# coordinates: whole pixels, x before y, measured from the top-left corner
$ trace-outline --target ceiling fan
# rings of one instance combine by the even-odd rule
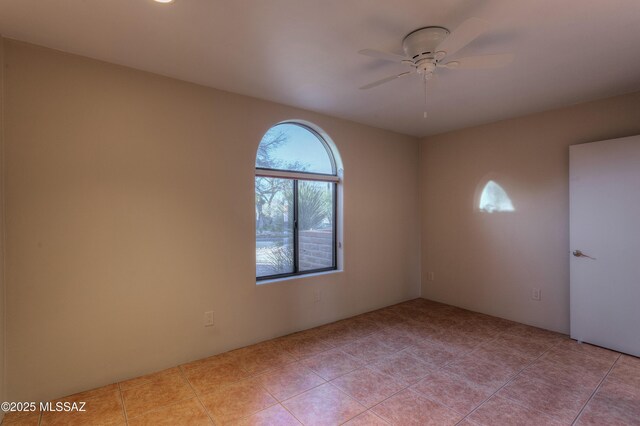
[[[399,78],[415,74],[421,75],[424,82],[426,103],[426,82],[433,77],[438,68],[457,69],[483,69],[498,68],[506,65],[513,60],[513,54],[491,54],[465,57],[445,62],[445,59],[451,56],[489,29],[489,22],[475,17],[467,20],[452,32],[443,27],[435,26],[430,26],[417,29],[411,32],[403,38],[402,45],[405,56],[371,49],[361,50],[357,53],[371,57],[397,62],[410,67],[409,71],[404,72],[378,80],[360,87],[360,89],[369,89]]]

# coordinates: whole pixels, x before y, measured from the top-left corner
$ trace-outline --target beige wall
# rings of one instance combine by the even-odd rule
[[[568,149],[569,145],[640,134],[640,92],[426,138],[421,143],[421,172],[422,296],[474,310],[561,332],[569,332],[569,238]],[[515,211],[489,214],[477,211],[477,194],[489,177],[502,185],[513,201]],[[531,289],[535,287],[542,289],[542,301],[531,300]],[[434,280],[429,282],[429,272],[434,272]]]
[[[333,118],[4,39],[6,62],[5,88],[7,349],[7,397],[13,400],[33,400],[55,397],[127,378],[419,296],[418,140]],[[286,119],[303,119],[317,124],[333,138],[344,162],[344,272],[255,286],[253,173],[256,147],[263,133],[273,124]],[[203,328],[203,311],[215,310],[216,328]],[[322,301],[314,303],[314,291],[322,290]]]

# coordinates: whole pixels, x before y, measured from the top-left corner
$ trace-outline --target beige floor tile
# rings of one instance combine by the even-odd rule
[[[470,355],[497,364],[514,371],[518,371],[524,368],[528,365],[533,362],[534,358],[522,353],[500,345],[495,345],[491,342],[489,342],[479,346],[470,353]]]
[[[138,386],[148,384],[158,383],[162,383],[166,378],[173,376],[180,375],[180,371],[179,367],[172,368],[149,374],[125,381],[119,383],[120,390],[123,391]]]
[[[372,411],[393,425],[411,425],[422,426],[435,425],[439,426],[450,425],[455,425],[463,416],[448,408],[440,404],[420,396],[409,390],[404,390],[372,408]]]
[[[230,425],[239,426],[298,426],[302,424],[281,405],[277,404],[256,413],[248,417],[227,423]]]
[[[566,423],[571,423],[576,417],[591,395],[591,391],[578,390],[560,383],[555,383],[520,376],[500,390],[497,395],[507,398],[533,410],[539,411],[549,415]]]
[[[458,352],[469,352],[487,340],[485,339],[476,337],[468,333],[451,331],[442,331],[433,338],[431,340],[446,346],[451,350]]]
[[[556,346],[545,353],[539,360],[547,360],[564,365],[574,365],[582,367],[586,371],[591,374],[600,376],[604,376],[611,368],[614,365],[615,359],[598,357],[593,356],[584,352],[561,348]]]
[[[409,351],[405,350],[391,355],[381,359],[369,366],[372,369],[392,377],[400,383],[407,386],[415,383],[432,371],[435,367],[423,362]]]
[[[200,397],[202,402],[217,424],[239,419],[252,415],[273,405],[277,404],[277,400],[266,391],[260,384],[259,380],[255,378],[249,378],[217,389]]]
[[[163,425],[168,426],[179,425],[200,426],[213,425],[206,411],[197,398],[193,398],[152,411],[137,417],[128,417],[128,426],[150,426]]]
[[[385,421],[370,410],[355,417],[344,424],[344,426],[387,426],[390,424]]]
[[[370,320],[364,315],[360,315],[342,320],[347,326],[351,330],[357,333],[361,337],[377,332],[381,330],[381,326],[378,324]]]
[[[560,363],[546,359],[540,359],[527,366],[520,374],[521,377],[535,378],[539,380],[543,380],[555,383],[562,383],[567,386],[582,390],[594,391],[603,378],[605,373],[596,373],[578,364],[572,363]]]
[[[386,356],[390,355],[396,351],[392,348],[386,345],[374,335],[370,335],[349,345],[342,347],[342,351],[363,362],[371,362]]]
[[[402,350],[418,342],[419,340],[409,334],[396,329],[390,328],[385,328],[375,334],[375,336],[387,346],[391,348],[396,351]]]
[[[316,335],[308,330],[305,332],[298,333],[278,339],[278,341],[282,348],[288,352],[292,356],[297,359],[302,359],[310,357],[334,348],[319,335]]]
[[[412,319],[408,319],[406,324],[403,324],[401,327],[404,333],[408,335],[411,339],[415,341],[414,345],[420,342],[425,341],[430,341],[435,340],[442,330],[435,325],[428,322],[422,322]]]
[[[349,395],[368,408],[373,406],[394,394],[404,388],[405,386],[387,375],[382,374],[369,368],[360,368],[334,380],[331,383]]]
[[[324,326],[318,327],[317,337],[321,339],[326,343],[334,347],[340,347],[349,344],[358,339],[366,336],[366,332],[360,329],[353,328],[348,322],[343,321],[339,321]]]
[[[197,360],[184,364],[180,365],[181,370],[188,374],[196,370],[204,368],[210,368],[223,365],[234,367],[237,369],[241,370],[241,365],[239,357],[243,348],[241,349],[228,352]]]
[[[519,336],[530,340],[534,340],[540,342],[546,342],[551,345],[555,345],[561,341],[567,339],[567,336],[547,330],[523,324],[514,323],[506,332],[507,333]]]
[[[469,413],[487,399],[493,392],[493,391],[465,380],[460,377],[453,374],[442,371],[435,371],[424,378],[416,384],[411,387],[412,390],[425,397],[449,407],[464,415]]]
[[[119,395],[120,391],[117,383],[105,386],[78,393],[54,400],[53,402],[71,402],[86,401],[89,399],[100,397],[104,397],[110,395]]]
[[[294,357],[286,351],[277,345],[266,343],[255,345],[239,352],[238,357],[238,362],[240,367],[249,374],[253,375],[267,370],[288,365],[296,361]]]
[[[443,370],[457,375],[475,384],[495,391],[509,381],[516,373],[514,370],[470,355],[468,355],[445,366]]]
[[[38,412],[11,412],[5,413],[2,423],[3,425],[22,426],[38,426],[40,419],[41,414],[38,410]]]
[[[618,363],[629,367],[634,367],[640,369],[640,357],[631,356],[631,355],[622,354],[619,359]]]
[[[640,425],[640,389],[622,384],[608,381],[608,378],[595,395],[588,403],[577,421],[577,425]]]
[[[249,375],[240,365],[237,359],[232,360],[216,359],[216,360],[201,364],[196,368],[192,366],[187,368],[185,372],[185,376],[197,394],[201,395],[219,387],[224,386],[239,381],[248,377]]]
[[[437,368],[441,367],[459,357],[461,354],[448,349],[446,346],[427,341],[422,341],[406,349],[420,360]]]
[[[283,403],[284,407],[304,424],[313,426],[341,424],[353,418],[367,409],[362,405],[331,384],[327,383],[288,400]]]
[[[327,382],[310,369],[299,363],[295,363],[263,373],[262,375],[256,377],[264,388],[273,396],[280,401],[287,399]]]
[[[626,358],[621,358],[615,365],[606,379],[623,384],[636,389],[640,389],[640,364],[635,364],[629,361],[633,358],[627,356]]]
[[[125,420],[121,397],[119,392],[103,389],[105,391],[96,392],[92,393],[90,398],[82,397],[78,399],[73,398],[75,402],[86,402],[84,408],[84,412],[75,411],[65,412],[64,411],[58,412],[48,411],[43,413],[41,420],[41,425],[64,425],[68,426],[85,425],[125,425]]]
[[[541,355],[555,345],[555,343],[551,343],[545,340],[528,339],[527,337],[504,333],[491,342],[496,345],[500,345],[512,350],[515,350],[521,352],[526,356],[533,358],[536,358]]]
[[[311,369],[326,380],[331,380],[356,369],[364,365],[364,362],[355,358],[339,349],[334,349],[306,359],[302,361],[304,365]]]
[[[406,322],[406,319],[393,312],[386,309],[379,309],[381,310],[372,311],[362,315],[363,317],[375,323],[380,324],[384,326],[388,326],[400,324]]]
[[[134,387],[129,387],[122,392],[125,407],[128,417],[135,417],[150,411],[163,407],[174,404],[181,401],[193,398],[195,395],[192,389],[179,370],[172,370],[168,373],[155,375],[151,381],[145,381]]]
[[[584,343],[579,343],[575,340],[571,339],[562,339],[555,347],[574,351],[585,354],[590,356],[608,361],[612,363],[621,355],[614,351],[597,346]]]
[[[469,416],[468,420],[473,424],[484,426],[560,426],[568,423],[563,423],[558,420],[543,413],[523,406],[513,401],[496,396],[494,396]]]

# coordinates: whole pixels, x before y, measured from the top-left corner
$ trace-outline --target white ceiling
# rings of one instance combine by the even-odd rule
[[[168,6],[145,0],[0,0],[0,35],[169,76],[233,92],[304,108],[415,136],[423,136],[599,98],[640,90],[640,0],[178,0]],[[472,15],[492,22],[492,29],[459,52],[458,56],[486,53],[514,52],[516,59],[506,68],[495,70],[440,70],[429,96],[429,119],[423,119],[423,96],[419,76],[400,79],[367,91],[358,90],[359,85],[404,71],[404,66],[356,54],[365,47],[400,52],[402,36],[418,27],[437,25],[453,29]]]

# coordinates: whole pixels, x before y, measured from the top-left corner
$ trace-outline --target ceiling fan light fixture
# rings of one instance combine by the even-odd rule
[[[402,44],[403,49],[407,57],[415,59],[421,55],[430,56],[435,52],[437,47],[445,40],[450,33],[446,28],[434,26],[417,29],[410,33],[403,39]]]

